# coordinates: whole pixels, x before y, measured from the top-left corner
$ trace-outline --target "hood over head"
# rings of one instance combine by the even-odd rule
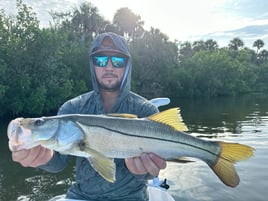
[[[93,86],[94,91],[98,93],[99,93],[99,88],[95,73],[95,71],[93,63],[91,56],[97,53],[108,51],[109,52],[114,52],[122,54],[128,57],[128,61],[126,66],[125,73],[123,77],[120,89],[120,96],[125,93],[130,91],[131,75],[131,67],[132,69],[131,57],[126,40],[121,36],[117,34],[111,32],[108,32],[100,34],[93,40],[91,48],[90,53],[90,68],[91,78]],[[108,38],[112,43],[112,45],[106,45],[104,41]]]

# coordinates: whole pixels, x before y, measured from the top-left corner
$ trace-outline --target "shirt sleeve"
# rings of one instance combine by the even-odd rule
[[[67,165],[69,156],[67,155],[63,155],[57,152],[54,152],[54,154],[52,158],[49,162],[44,165],[37,167],[39,168],[46,171],[53,173],[55,173],[59,172],[64,169]]]

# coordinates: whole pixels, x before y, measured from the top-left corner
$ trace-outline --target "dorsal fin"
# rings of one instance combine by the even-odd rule
[[[180,109],[178,108],[173,108],[166,110],[162,112],[154,114],[146,118],[153,121],[154,121],[170,126],[176,130],[181,131],[188,131],[188,129],[186,125],[183,122],[182,118],[180,114]]]
[[[106,116],[116,117],[127,118],[134,118],[132,119],[137,118],[138,118],[138,116],[133,114],[123,113],[108,113],[110,114],[106,114]]]

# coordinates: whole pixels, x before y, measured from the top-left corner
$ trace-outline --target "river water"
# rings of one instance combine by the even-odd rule
[[[174,98],[168,107],[176,106],[180,106],[182,115],[191,133],[196,136],[210,140],[222,140],[243,143],[251,146],[255,148],[255,156],[245,161],[236,164],[236,168],[240,177],[240,184],[235,188],[231,188],[224,185],[215,175],[206,164],[200,161],[186,164],[182,164],[168,163],[168,167],[160,173],[160,179],[167,178],[170,187],[169,191],[176,201],[235,201],[243,201],[247,200],[262,201],[266,201],[268,197],[268,95],[264,94],[252,94],[236,98],[198,99],[194,100]],[[12,162],[9,150],[8,151],[6,132],[6,122],[1,122],[0,133],[0,200],[11,201],[43,201],[57,195],[63,194],[74,179],[73,161],[63,172],[56,174],[52,174],[31,168],[25,168],[16,163]]]

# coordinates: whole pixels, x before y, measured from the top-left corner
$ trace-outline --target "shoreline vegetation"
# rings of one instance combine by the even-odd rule
[[[163,97],[201,97],[236,96],[247,93],[268,91],[268,51],[264,49],[264,42],[258,38],[252,45],[252,49],[245,47],[242,38],[233,38],[226,47],[219,47],[216,41],[212,39],[189,42],[170,41],[168,36],[152,26],[148,32],[143,27],[144,23],[139,15],[134,14],[129,8],[121,8],[116,11],[112,22],[105,20],[94,5],[90,3],[84,3],[77,9],[64,13],[50,12],[53,19],[48,28],[40,28],[38,20],[34,11],[20,0],[17,0],[17,16],[7,16],[4,10],[0,10],[0,108],[0,118],[5,116],[26,115],[37,116],[43,114],[55,113],[59,106],[68,99],[88,91],[92,88],[89,74],[88,53],[91,42],[96,34],[108,31],[115,32],[125,37],[128,41],[133,62],[132,83],[132,90],[148,98]]]

